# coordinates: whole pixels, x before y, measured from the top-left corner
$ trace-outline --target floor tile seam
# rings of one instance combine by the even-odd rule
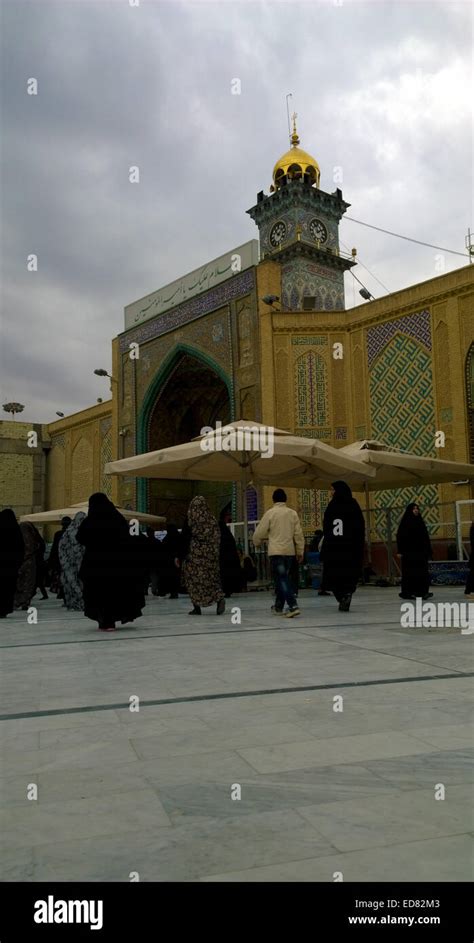
[[[296,859],[288,859],[282,864],[293,864],[310,860],[315,860],[320,861],[318,859],[360,854],[362,852],[370,851],[374,848],[385,848],[390,849],[407,845],[423,844],[429,842],[440,840],[451,837],[457,837],[465,835],[474,838],[474,832],[466,831],[449,835],[442,835],[425,838],[400,841],[390,845],[364,847],[344,851],[328,852],[323,851],[320,855],[311,855]],[[222,874],[231,873],[248,873],[266,868],[277,867],[281,867],[280,862],[275,864],[257,865],[252,868],[240,869],[233,869],[229,871],[225,871],[213,872],[212,874],[202,875],[202,877],[217,877]],[[394,879],[390,878],[385,883],[392,883]],[[412,883],[410,880],[405,883]]]
[[[135,641],[146,640],[152,638],[165,638],[196,637],[218,635],[245,634],[251,632],[274,631],[283,632],[290,628],[285,624],[268,626],[264,624],[260,625],[256,624],[254,628],[247,628],[233,629],[229,628],[204,631],[161,633],[153,635],[148,634],[144,635],[122,635],[123,630],[119,628],[120,636],[114,636],[113,642],[123,642],[131,639]],[[0,645],[0,649],[30,648],[77,644],[106,644],[112,640],[110,638],[94,637],[95,638],[52,640],[45,642],[19,643],[12,645]],[[303,628],[328,629],[326,630],[346,628],[342,622],[337,622],[324,625],[304,626],[297,630],[298,634],[307,635]],[[384,626],[399,625],[399,620],[383,621]],[[364,628],[373,624],[365,621],[359,625]],[[292,622],[292,627],[296,627],[301,624]],[[349,627],[353,629],[358,627],[357,623]],[[405,633],[399,633],[404,637]]]
[[[301,685],[288,688],[255,689],[240,691],[224,692],[189,695],[181,697],[151,699],[143,699],[139,702],[141,707],[193,703],[197,703],[201,701],[215,701],[267,696],[283,694],[301,693],[309,691],[370,687],[378,685],[401,684],[436,680],[474,677],[474,672],[463,673],[458,672],[449,674],[375,679],[367,679],[360,681],[333,682],[319,685]],[[31,719],[35,717],[64,715],[78,713],[87,713],[111,710],[120,710],[129,709],[129,703],[122,702],[106,704],[86,705],[61,709],[57,708],[53,709],[0,715],[0,720]]]
[[[198,786],[221,787],[228,790],[229,781],[209,780],[201,780],[175,784],[171,783],[159,784],[149,778],[151,774],[138,770],[136,775],[143,777],[143,783],[155,793],[161,801],[160,792],[164,792],[179,786],[190,786],[194,788]],[[326,786],[326,783],[317,784],[311,783],[297,783],[290,781],[276,781],[264,779],[261,777],[274,774],[254,773],[253,779],[240,777],[240,786],[264,786],[287,788],[297,788],[306,789],[314,785]],[[380,781],[380,785],[389,785],[389,791],[400,796],[408,792],[426,791],[428,785],[423,783],[411,784],[405,786],[399,785],[395,786],[391,780],[385,779],[379,774],[374,771],[373,775]],[[448,786],[470,786],[471,782],[464,780],[449,782]],[[41,788],[41,778],[44,773],[32,773],[31,775]],[[333,802],[312,803],[313,805],[328,804],[336,804],[340,802],[351,801],[347,797]],[[18,779],[17,774],[11,774],[5,778],[9,781]],[[331,769],[332,765],[325,767],[316,767],[317,771]],[[92,799],[100,798],[100,794],[83,797]],[[96,767],[80,769],[90,769],[91,773],[96,772]],[[358,765],[353,763],[345,764],[338,763],[338,767],[342,765]],[[376,798],[377,794],[365,797],[371,799]],[[117,786],[117,790],[122,793],[123,787]],[[431,754],[419,754],[417,756],[433,755]],[[135,786],[128,791],[135,791]],[[387,795],[386,791],[381,798]],[[37,802],[42,802],[40,797]],[[82,797],[76,797],[79,801]],[[249,765],[249,770],[253,771]]]
[[[30,643],[19,643],[12,645],[0,645],[0,650],[9,650],[13,649],[45,647],[65,645],[94,644],[101,644],[106,645],[109,643],[125,642],[130,640],[137,641],[147,640],[153,638],[163,639],[170,638],[189,638],[205,636],[223,635],[246,634],[254,632],[271,631],[275,631],[279,632],[284,631],[284,626],[277,625],[273,626],[267,626],[263,625],[250,629],[217,629],[213,631],[185,632],[178,632],[166,634],[144,635],[121,635],[104,637],[77,639],[69,639],[58,641],[53,641]]]
[[[365,801],[368,805],[379,802],[383,805],[387,797],[392,799],[396,798],[410,802],[410,797],[419,795],[420,797],[424,796],[433,801],[441,812],[450,806],[445,800],[436,802],[433,798],[432,784],[419,784],[403,790],[393,785],[392,788],[393,795],[386,792],[378,795],[374,794],[361,797],[362,796],[347,797],[342,799],[330,800],[320,803],[312,803],[316,806],[324,805],[326,810],[333,805],[335,812],[340,804],[356,803],[357,807],[355,811],[359,812],[359,804]],[[455,785],[462,787],[471,794],[470,783],[463,782]],[[301,808],[305,808],[307,803]]]
[[[423,737],[420,737],[416,734],[409,734],[413,739],[417,740],[427,746],[435,746],[441,752],[451,752],[448,747],[440,747],[433,743],[431,743]],[[459,745],[459,744],[452,748],[455,749],[462,749],[464,745]],[[474,732],[473,737],[472,746],[474,746]],[[439,728],[442,730],[443,725]],[[446,726],[452,726],[451,724]]]
[[[426,841],[434,841],[445,838],[458,837],[461,835],[467,835],[470,833],[465,830],[457,831],[442,832],[438,834],[427,837],[415,839],[408,839],[404,841],[388,842],[388,843],[365,845],[354,848],[344,850],[338,846],[334,845],[333,847],[339,847],[339,854],[371,852],[383,849],[391,849],[401,845],[407,845],[414,844]]]
[[[272,788],[297,788],[302,790],[306,790],[314,786],[320,788],[325,786],[329,789],[332,788],[332,784],[324,783],[304,783],[287,781],[262,779],[262,776],[275,775],[273,774],[257,774],[258,778],[246,779],[241,778],[240,783],[241,787],[248,786],[259,786],[264,787],[269,786]],[[386,785],[386,781],[382,779],[376,772],[372,775],[381,781],[374,786]],[[403,792],[397,787],[392,785],[391,790],[396,794]],[[316,767],[318,771],[324,769],[330,769],[333,767],[330,766],[326,767]],[[339,787],[347,785],[345,783],[335,784]],[[353,763],[348,765],[356,766],[360,764]],[[335,803],[347,800],[334,800]],[[383,796],[387,795],[387,791],[385,791]],[[346,788],[351,788],[348,784]],[[371,788],[363,786],[362,788]],[[362,770],[365,767],[361,766]],[[369,797],[366,798],[372,798],[375,796]]]
[[[40,801],[40,799],[33,801],[26,800],[27,806],[31,811],[32,815],[36,814],[41,807],[44,814],[57,812],[61,812],[62,807],[66,804],[75,803],[95,803],[100,799],[104,799],[104,794],[100,795],[80,796],[69,798],[53,798],[48,801]],[[148,799],[156,799],[160,806],[159,811],[165,814],[168,819],[170,819],[156,791],[151,788],[149,784],[144,782],[138,787],[132,787],[115,792],[110,794],[111,800],[121,799],[125,796],[129,795],[130,797],[145,793]],[[1,811],[9,812],[15,808],[22,808],[22,806],[14,804]],[[157,825],[156,828],[167,827],[171,827],[171,819],[170,825],[164,826]],[[82,813],[79,808],[76,814]],[[28,828],[34,824],[30,822]],[[111,810],[107,809],[106,814]],[[150,793],[155,793],[151,797]],[[73,814],[68,812],[68,816]]]
[[[137,768],[133,771],[146,777],[148,774],[139,768],[147,764],[160,762],[164,766],[167,761],[180,761],[198,759],[205,757],[214,758],[216,754],[230,754],[238,758],[240,764],[244,763],[253,774],[255,770],[245,758],[240,756],[236,749],[229,748],[222,750],[200,750],[194,753],[168,756],[157,756],[145,758],[139,757],[130,758],[125,761],[125,765],[132,765]],[[84,766],[80,765],[66,766],[55,766],[54,761],[41,766],[38,772],[33,774],[25,770],[11,770],[5,778],[12,779],[17,775],[26,777],[66,773],[74,774],[86,770],[93,772],[104,769],[103,765]],[[116,759],[107,760],[106,768],[108,772],[112,772],[116,768],[124,765],[124,758]]]
[[[324,652],[319,656],[323,659],[326,658],[337,657],[344,654],[347,649],[378,655],[386,656],[392,658],[398,658],[399,660],[412,662],[422,665],[430,665],[433,667],[445,668],[445,670],[458,670],[447,666],[439,665],[435,662],[425,661],[420,657],[403,654],[397,651],[388,651],[378,648],[373,648],[363,644],[345,641],[344,639],[338,639],[337,644],[341,646],[341,652]],[[319,639],[330,642],[334,640],[324,635],[318,635],[315,639]],[[306,638],[315,638],[314,636],[305,635]]]
[[[324,855],[318,856],[313,849],[311,853],[302,858],[295,859],[286,857],[279,861],[273,862],[270,864],[258,865],[255,867],[271,867],[272,865],[281,866],[287,863],[291,864],[296,860],[306,861],[306,860],[317,857],[332,857],[337,854],[340,854],[335,846],[328,839],[323,837],[309,822],[302,820],[303,825],[310,826],[317,836],[327,846],[324,850]],[[80,841],[92,841],[96,838],[101,839],[113,837],[108,831],[99,835],[87,836],[83,838],[66,839],[64,842],[60,842],[37,844],[29,846],[12,846],[11,851],[18,851],[27,848],[32,852],[38,853],[38,849],[42,847],[49,847],[61,844],[67,844],[76,843]],[[157,826],[157,831],[169,831],[176,830],[176,826],[172,825],[166,826]],[[124,837],[127,835],[135,835],[137,832],[121,832],[113,833]],[[236,870],[234,866],[227,871],[218,873],[231,873]],[[257,839],[258,844],[264,843],[265,839]],[[40,862],[33,862],[34,870]],[[219,828],[218,822],[215,830]],[[197,876],[194,880],[198,880]]]
[[[407,678],[391,678],[350,682],[333,682],[329,684],[296,686],[289,688],[266,689],[243,691],[199,694],[186,696],[181,698],[163,698],[150,700],[142,699],[141,706],[168,706],[205,701],[239,699],[245,697],[252,697],[271,696],[277,694],[303,693],[310,691],[327,690],[352,687],[364,687],[388,684],[410,683],[417,680],[421,682],[447,678],[455,681],[458,677],[469,677],[469,674],[459,675],[446,675],[437,676],[414,676]],[[116,703],[92,705],[85,705],[77,707],[46,709],[30,712],[0,715],[0,720],[31,719],[35,717],[42,717],[105,711],[110,710],[129,710],[129,704],[124,702]]]
[[[446,666],[438,665],[436,663],[424,661],[416,657],[411,657],[406,655],[374,648],[368,647],[362,644],[357,644],[352,642],[348,642],[341,639],[338,643],[346,648],[351,648],[362,651],[368,652],[375,655],[378,654],[413,662],[417,664],[431,665],[439,668],[443,668]],[[333,640],[324,635],[316,637],[329,641]],[[329,658],[336,653],[327,653]],[[391,623],[384,623],[384,626],[389,624]],[[449,666],[445,669],[449,671]]]
[[[418,739],[426,745],[430,741],[425,741],[424,738],[421,738],[402,727],[385,727],[375,730],[368,730],[363,731],[359,734],[349,733],[345,733],[335,734],[334,736],[311,734],[314,739],[318,741],[323,740],[333,740],[336,742],[340,737],[361,735],[370,736],[376,734],[383,734],[387,735],[396,734],[405,734],[410,736],[414,739]],[[449,724],[441,724],[441,729],[445,726],[453,726]],[[308,733],[307,729],[303,726],[301,731]],[[294,722],[296,726],[301,726],[295,720]],[[436,746],[438,744],[430,743],[431,746]],[[272,742],[272,746],[278,742]]]
[[[92,842],[114,837],[118,835],[123,836],[130,835],[135,836],[137,831],[141,831],[142,829],[129,830],[125,832],[118,832],[116,828],[113,832],[108,832],[71,838],[56,842],[40,841],[30,845],[9,845],[11,852],[17,852],[28,849],[34,852],[43,847],[53,848],[59,845],[68,845],[87,841]],[[153,825],[153,831],[172,832],[174,827],[171,823],[170,825]],[[6,847],[2,844],[2,856]]]
[[[393,761],[412,757],[429,756],[440,753],[450,752],[420,740],[416,741],[422,743],[427,749],[425,753],[419,753],[405,752],[393,754],[386,756],[377,756],[363,759],[361,763],[374,763],[388,761]],[[295,743],[302,744],[313,744],[307,740],[300,741],[288,741],[280,743],[271,744],[266,747],[239,747],[234,750],[243,760],[250,764],[250,760],[243,756],[241,750],[263,750],[271,748],[281,748],[287,746],[294,746]],[[270,774],[281,772],[291,772],[292,770],[319,769],[319,766],[314,766],[305,765],[300,767],[293,767],[289,769],[271,770],[266,772]],[[323,743],[336,743],[342,738],[322,738],[318,741],[315,737],[313,739],[316,745]],[[326,765],[333,766],[354,765],[354,760],[349,760],[345,762],[336,760]],[[373,734],[350,734],[344,739],[355,739],[356,737],[365,736],[369,737]],[[251,764],[253,769],[262,775],[267,775],[264,771],[258,770]],[[414,741],[416,738],[412,737],[408,734],[403,735]]]
[[[335,857],[336,854],[340,854],[335,847],[326,838],[325,843],[328,847],[324,849],[322,855],[316,855],[314,848],[311,853],[304,857],[295,859],[286,857],[279,861],[275,861],[262,865],[256,865],[255,868],[271,867],[274,866],[280,867],[300,861],[312,860],[321,857]],[[200,878],[210,876],[196,874],[193,878],[185,879],[190,882],[198,882]],[[19,846],[18,850],[30,847],[32,852],[43,846],[37,845],[32,846]],[[34,857],[32,861],[34,875],[41,862],[39,861],[35,862]],[[234,865],[230,870],[217,872],[219,874],[233,873],[236,870]],[[154,883],[166,883],[164,878],[161,880],[156,878],[151,880]],[[177,881],[181,882],[183,878],[170,878],[165,879],[170,881]],[[71,842],[81,841],[86,839],[72,839]],[[119,835],[124,836],[129,833],[120,832]],[[37,881],[39,882],[43,880],[39,875]],[[125,877],[123,883],[129,883]],[[101,835],[100,838],[109,837]],[[255,869],[245,869],[250,871]]]

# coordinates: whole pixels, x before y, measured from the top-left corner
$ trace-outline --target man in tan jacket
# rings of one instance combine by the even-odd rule
[[[276,489],[273,494],[273,507],[264,514],[253,535],[253,544],[258,548],[264,540],[268,539],[268,554],[271,562],[272,572],[275,581],[276,601],[272,609],[277,614],[283,614],[285,600],[289,606],[285,617],[291,618],[300,614],[295,595],[292,589],[289,576],[290,570],[295,561],[302,562],[304,553],[304,537],[297,512],[286,505],[287,497],[283,489]]]

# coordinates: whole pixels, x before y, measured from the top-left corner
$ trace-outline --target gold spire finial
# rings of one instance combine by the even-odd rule
[[[296,122],[297,114],[295,111],[292,116],[293,124],[293,132],[291,136],[291,142],[292,146],[297,146],[300,142],[296,127]]]
[[[313,186],[320,187],[320,169],[316,159],[299,147],[300,141],[296,126],[297,112],[292,113],[293,129],[290,133],[290,116],[289,108],[287,113],[288,125],[288,131],[291,145],[289,149],[276,163],[273,170],[272,193],[279,189],[288,179],[292,180],[306,178]]]

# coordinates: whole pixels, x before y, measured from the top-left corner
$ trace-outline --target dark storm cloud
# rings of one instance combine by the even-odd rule
[[[91,375],[95,366],[110,367],[110,339],[123,329],[123,306],[257,234],[245,212],[261,187],[268,191],[273,163],[287,147],[285,94],[292,91],[303,146],[319,159],[323,189],[334,190],[333,168],[342,167],[344,196],[352,205],[348,215],[431,242],[462,250],[469,219],[471,150],[469,86],[470,14],[468,4],[381,3],[145,3],[133,9],[125,2],[19,2],[3,4],[3,267],[1,396],[26,402],[25,419],[48,421],[57,409],[68,412],[109,396],[108,383]],[[436,275],[437,252],[392,239],[344,220],[340,230],[344,245],[357,247],[362,261],[392,290]],[[383,291],[364,269],[356,272],[376,296]],[[26,272],[27,254],[38,254],[39,272]],[[39,96],[26,95],[27,78],[38,78]],[[128,182],[129,166],[140,166],[140,184]],[[241,78],[242,95],[231,95],[231,78]],[[446,269],[462,264],[461,257],[445,256]],[[347,306],[353,303],[352,279],[348,276]]]

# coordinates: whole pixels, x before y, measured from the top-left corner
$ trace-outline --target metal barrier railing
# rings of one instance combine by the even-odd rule
[[[272,581],[270,561],[268,557],[267,548],[266,544],[259,548],[255,548],[252,543],[251,539],[259,520],[250,520],[248,524],[249,548],[249,555],[257,570],[257,579],[255,584],[249,584],[255,586],[264,584],[269,585]],[[238,522],[232,522],[229,527],[235,538],[238,550],[242,553],[245,553],[244,527],[245,526],[243,520]]]

